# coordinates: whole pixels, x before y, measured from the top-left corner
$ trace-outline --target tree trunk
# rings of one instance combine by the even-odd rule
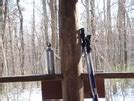
[[[10,59],[11,73],[13,75],[15,75],[15,68],[14,61],[14,57],[13,44],[13,40],[11,28],[11,20],[8,14],[8,19],[9,27],[8,26],[9,30],[10,44]]]
[[[44,6],[42,6],[44,18],[43,16],[43,46],[46,47],[48,42],[49,40],[50,42],[48,35],[48,21],[47,8],[47,2],[46,4],[47,0],[42,0],[42,5]],[[45,73],[48,73],[47,70],[46,64],[47,63],[43,64],[45,68],[43,69],[47,72]],[[46,61],[45,57],[44,60],[45,61]]]
[[[125,1],[127,0],[118,0],[118,10],[117,21],[117,25],[119,37],[119,41],[120,55],[119,53],[120,61],[120,70],[121,68],[124,69],[122,68],[126,69],[127,67],[127,38],[126,33],[126,29],[125,25],[126,27],[125,18],[126,20],[125,11]]]
[[[20,10],[19,0],[17,0],[17,6],[19,13],[20,27],[19,32],[21,40],[20,43],[21,43],[20,52],[20,63],[21,75],[24,75],[24,39],[23,26],[23,17],[21,9]]]
[[[57,0],[50,0],[50,4],[51,16],[51,24],[52,38],[51,40],[52,46],[56,55],[55,58],[55,65],[56,69],[55,67],[55,72],[58,73],[60,72],[59,61],[57,57],[58,53],[58,46],[57,46],[59,42],[58,41],[57,25],[57,21],[58,23],[57,18]]]
[[[57,30],[56,32],[57,28],[57,21],[56,16],[57,18],[56,13],[56,7],[55,9],[56,4],[56,0],[50,0],[50,4],[51,16],[51,26],[52,34],[52,38],[51,43],[52,41],[52,46],[55,50],[56,46],[56,38],[57,32],[56,34]]]
[[[77,43],[79,39],[76,39],[79,37],[76,37],[78,33],[77,34],[76,28],[75,15],[76,11],[75,7],[77,2],[77,0],[60,0],[60,4],[59,2],[60,8],[60,16],[59,14],[60,20],[59,18],[60,24],[60,41],[61,59],[61,67],[63,75],[63,81],[62,85],[63,93],[63,100],[66,101],[83,101],[83,84],[79,77],[80,76],[80,72],[78,68],[78,66],[80,59],[80,47],[79,43]]]
[[[107,23],[106,27],[107,39],[107,59],[110,65],[108,66],[110,66],[109,69],[110,71],[112,66],[113,66],[112,63],[113,63],[112,59],[113,57],[112,56],[114,55],[111,55],[115,53],[111,50],[113,50],[112,44],[113,45],[112,41],[113,37],[112,39],[112,34],[111,21],[111,1],[109,0],[107,0]]]
[[[20,25],[19,29],[20,39],[20,45],[21,43],[19,51],[20,61],[20,69],[21,73],[20,71],[21,75],[24,75],[24,57],[25,59],[24,54],[24,38],[23,25],[23,17],[21,9],[19,4],[19,0],[17,0],[17,6],[19,13],[19,17]],[[25,84],[23,81],[22,83],[22,87],[24,90],[25,86]]]
[[[42,0],[43,7],[44,21],[44,27],[45,37],[44,35],[45,39],[44,37],[45,41],[44,39],[45,43],[44,46],[46,46],[49,41],[50,41],[48,35],[48,20],[47,11],[47,7],[46,0]]]
[[[58,13],[57,15],[58,9],[57,0],[50,0],[50,4],[51,16],[51,23],[52,37],[51,41],[52,45],[53,48],[56,55],[55,56],[55,65],[56,69],[55,67],[55,73],[60,73],[61,71],[60,65],[59,52],[59,37],[57,25],[58,25],[58,18],[57,17]]]
[[[7,14],[7,7],[8,1],[6,0],[4,2],[4,12],[3,10],[4,19],[2,20],[0,21],[4,21],[2,22],[1,23],[2,30],[1,28],[2,32],[2,35],[1,33],[2,37],[2,41],[1,39],[2,43],[2,47],[3,61],[3,65],[4,69],[3,67],[4,72],[3,70],[4,73],[2,74],[7,75],[8,73],[8,69],[6,56],[7,50],[6,52],[7,47],[7,43],[6,32],[6,28]],[[1,9],[1,15],[2,13],[2,11]],[[2,15],[1,16],[1,19],[2,19]]]
[[[37,74],[36,63],[36,57],[35,44],[35,0],[33,0],[33,19],[32,32],[32,65],[33,69],[32,72],[33,74]]]
[[[92,31],[89,30],[91,29],[90,26],[90,16],[89,12],[90,14],[89,6],[90,8],[89,4],[89,0],[84,1],[86,2],[86,12],[87,16],[86,14],[87,19],[86,17],[87,25],[87,31],[88,33]]]
[[[0,13],[1,11],[0,16],[0,22],[1,20],[0,25],[0,76],[2,76],[3,72],[3,67],[4,63],[3,59],[3,55],[2,52],[3,54],[2,49],[3,46],[2,43],[3,45],[2,34],[3,36],[2,31],[3,33],[2,28],[3,23],[2,20],[3,22],[2,15],[2,5],[0,5]],[[0,84],[0,92],[2,89],[2,84]]]
[[[90,13],[91,11],[91,20],[90,18],[91,22],[91,33],[93,37],[93,41],[92,39],[93,45],[93,59],[94,65],[97,71],[98,67],[98,59],[96,47],[96,31],[95,18],[95,1],[94,0],[90,0],[90,4],[91,8]]]

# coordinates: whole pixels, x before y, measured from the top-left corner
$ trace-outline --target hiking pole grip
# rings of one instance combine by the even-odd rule
[[[91,91],[92,93],[93,101],[98,101],[98,96],[96,82],[94,73],[92,63],[91,56],[91,52],[90,54],[91,50],[91,45],[90,47],[91,43],[90,40],[91,42],[91,35],[87,35],[85,38],[85,35],[84,28],[81,28],[80,31],[80,35],[81,39],[80,42],[81,40],[82,52],[84,53],[87,65],[87,68],[89,79]]]
[[[91,41],[90,43],[91,39],[91,35],[87,35],[85,39],[86,43],[85,41],[86,45],[86,49],[87,53],[90,53],[91,49]]]
[[[84,49],[86,44],[85,39],[85,35],[84,28],[82,28],[78,31],[80,31],[80,39],[82,40],[80,40],[82,48],[82,51]]]

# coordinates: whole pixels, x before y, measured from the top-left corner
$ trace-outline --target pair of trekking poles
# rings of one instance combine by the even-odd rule
[[[80,31],[80,36],[81,42],[82,52],[84,53],[87,66],[87,69],[89,78],[91,91],[92,93],[93,101],[98,101],[98,96],[96,82],[94,73],[93,68],[91,57],[91,49],[90,45],[91,35],[87,35],[85,38],[85,35],[84,28],[82,28],[78,31]],[[48,45],[47,52],[47,57],[48,71],[49,74],[53,74],[55,73],[54,66],[54,52],[51,47],[51,46],[50,42]]]
[[[98,96],[96,83],[95,74],[94,73],[92,60],[91,53],[91,46],[90,48],[91,42],[90,44],[91,39],[91,35],[89,35],[85,36],[84,28],[82,28],[80,29],[80,33],[81,43],[82,51],[84,54],[87,66],[87,70],[90,84],[91,91],[92,93],[93,101],[98,101]]]

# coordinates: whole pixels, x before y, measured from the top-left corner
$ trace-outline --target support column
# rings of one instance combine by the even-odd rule
[[[76,20],[75,16],[76,12],[76,7],[77,0],[60,0],[60,4],[59,2],[60,8],[59,13],[60,19],[59,17],[60,25],[60,42],[61,60],[61,67],[63,75],[62,90],[63,88],[63,100],[66,101],[84,101],[83,96],[83,83],[81,79],[79,78],[80,74],[80,72],[78,66],[80,59],[80,52],[79,35],[76,30]]]

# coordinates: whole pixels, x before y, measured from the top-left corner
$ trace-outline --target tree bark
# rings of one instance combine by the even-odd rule
[[[83,101],[83,84],[79,77],[80,76],[80,72],[78,66],[78,64],[80,60],[80,47],[79,43],[77,43],[79,39],[76,37],[78,33],[75,32],[77,32],[76,29],[75,15],[76,11],[75,7],[77,2],[77,0],[60,0],[60,4],[59,2],[60,8],[60,16],[59,14],[60,20],[59,18],[60,24],[60,41],[61,59],[61,66],[62,72],[64,77],[62,85],[63,93],[63,100],[66,101]]]
[[[119,49],[120,47],[119,51],[120,55],[119,53],[120,60],[120,64],[119,62],[120,65],[120,68],[125,69],[127,68],[127,42],[126,29],[126,25],[125,21],[126,23],[125,18],[126,20],[125,11],[125,4],[126,0],[118,0],[118,10],[117,21],[117,25],[119,37]]]
[[[56,4],[56,0],[51,0],[50,3],[51,17],[51,26],[52,34],[52,38],[51,43],[52,41],[52,46],[55,50],[56,46],[56,38],[57,32],[56,34],[57,30],[56,32],[57,28],[57,21],[56,10],[56,6],[55,8]]]
[[[86,17],[87,21],[86,19],[87,23],[87,31],[88,33],[92,31],[89,30],[91,29],[90,26],[90,16],[89,12],[90,14],[89,6],[90,8],[89,4],[89,0],[86,0],[86,12],[87,16],[86,14],[87,19]]]
[[[47,46],[47,43],[50,41],[48,35],[48,22],[47,9],[47,5],[46,0],[42,0],[43,7],[44,21],[44,27],[45,37],[44,35],[45,39],[44,37],[45,41],[44,39],[45,43],[44,46]]]
[[[2,44],[1,44],[2,45],[2,54],[3,54],[3,66],[4,67],[3,70],[5,73],[6,76],[8,74],[8,65],[7,65],[6,53],[8,52],[6,50],[7,49],[7,38],[6,38],[6,33],[5,32],[6,31],[6,21],[7,21],[7,4],[8,4],[8,0],[6,0],[4,1],[4,11],[3,11],[4,19],[0,21],[3,21],[3,22],[1,22],[1,27],[2,29],[1,30],[2,30],[2,34],[1,34],[1,37],[2,39],[1,40],[2,41]],[[1,15],[1,19],[2,19],[2,15]],[[2,12],[2,10],[1,11]],[[2,14],[2,13],[1,14]],[[4,73],[3,74],[4,74]]]
[[[91,19],[91,33],[93,37],[93,42],[92,40],[93,44],[93,60],[96,70],[98,69],[98,59],[96,47],[96,31],[95,18],[95,0],[90,0],[90,4],[91,8],[90,13],[91,11],[91,16],[90,21]]]
[[[0,5],[0,13],[1,11],[0,16],[0,22],[1,20],[0,25],[0,76],[2,76],[3,72],[4,63],[3,58],[3,49],[2,51],[3,45],[3,37],[2,39],[3,35],[3,32],[5,31],[2,31],[3,29],[2,30],[3,24],[2,20],[3,22],[2,16],[2,5]],[[2,84],[0,84],[0,92],[2,89]]]
[[[17,1],[17,6],[19,14],[19,18],[20,24],[19,28],[20,42],[19,54],[20,60],[20,74],[23,75],[24,75],[24,61],[25,57],[23,56],[25,56],[24,51],[24,38],[23,25],[23,16],[19,3],[21,1],[17,0],[16,3]],[[24,90],[25,86],[25,84],[23,81],[22,83],[22,87]]]
[[[35,45],[35,0],[33,0],[33,19],[32,32],[32,65],[33,69],[32,72],[33,74],[37,74],[36,60],[36,56]]]
[[[8,17],[9,28],[8,26],[9,30],[10,44],[10,59],[11,73],[13,75],[15,75],[15,68],[14,59],[15,61],[14,57],[13,44],[13,39],[11,27],[11,20],[9,14],[8,16]]]
[[[19,0],[17,0],[17,6],[19,13],[20,27],[19,31],[20,33],[19,32],[21,40],[20,43],[21,41],[20,54],[20,63],[21,75],[24,75],[24,39],[23,26],[23,17],[21,9],[20,10]]]
[[[112,41],[113,37],[112,39],[112,34],[111,21],[111,1],[109,0],[107,0],[107,23],[106,27],[107,39],[107,59],[110,65],[108,66],[110,66],[109,69],[110,71],[111,69],[111,68],[113,65],[113,60],[112,62],[113,58],[113,55],[111,55],[115,53],[111,50],[113,50],[112,44],[113,45]]]

